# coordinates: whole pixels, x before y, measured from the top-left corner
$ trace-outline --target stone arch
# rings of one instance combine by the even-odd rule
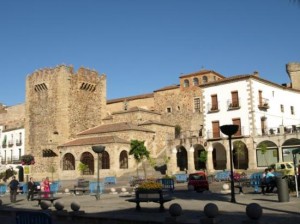
[[[259,143],[256,148],[257,163],[257,167],[264,167],[268,166],[273,163],[277,163],[279,161],[278,152],[278,147],[274,142],[267,140],[266,140]],[[266,150],[266,152],[264,152],[264,147]]]
[[[188,169],[188,164],[187,151],[184,146],[183,148],[183,146],[180,146],[182,145],[176,147],[177,151],[176,157],[177,159],[177,167],[178,167],[180,171],[184,171]]]
[[[249,163],[248,154],[248,149],[245,143],[239,140],[233,142],[233,155],[232,153],[233,159],[233,165],[235,169],[248,169],[248,161]]]
[[[63,157],[63,170],[75,170],[75,156],[74,158],[73,154],[70,153],[66,153]]]
[[[110,157],[108,152],[107,151],[103,151],[105,152],[100,153],[100,157],[101,165],[100,164],[101,169],[110,169]]]
[[[201,162],[199,159],[202,152],[205,152],[205,150],[204,146],[203,146],[199,144],[196,144],[192,147],[194,147],[194,161],[195,169],[198,170],[205,170],[206,168],[206,164],[207,160],[206,162]]]
[[[81,161],[82,163],[87,165],[88,167],[88,169],[84,171],[83,175],[93,175],[94,173],[94,156],[89,152],[83,152],[80,159],[80,163]]]
[[[226,169],[227,159],[226,154],[226,150],[224,146],[220,143],[214,143],[213,146],[213,150],[212,154],[213,160],[213,166],[215,170],[222,170]]]
[[[291,139],[287,139],[282,145],[282,159],[284,162],[288,162],[293,161],[292,151],[295,149],[296,149],[300,148],[300,139],[292,138]],[[300,157],[300,154],[296,154],[296,161],[299,161]]]
[[[120,154],[120,155],[119,159],[120,169],[128,169],[128,154],[126,150],[122,150]]]
[[[184,81],[184,87],[189,87],[189,81],[190,80],[186,79]]]

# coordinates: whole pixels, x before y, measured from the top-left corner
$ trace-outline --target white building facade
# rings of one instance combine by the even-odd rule
[[[4,164],[20,163],[21,156],[25,154],[25,131],[24,127],[17,128],[13,129],[5,129],[4,126],[0,126],[0,139],[1,143],[0,150],[1,163]]]
[[[259,78],[257,73],[253,75],[245,75],[228,78],[217,82],[206,84],[201,86],[204,112],[204,137],[207,141],[207,145],[205,149],[208,153],[207,168],[212,171],[226,169],[230,168],[229,154],[227,136],[221,133],[220,126],[228,124],[236,124],[240,126],[239,130],[233,137],[233,157],[235,169],[253,169],[262,168],[279,161],[291,161],[291,150],[300,147],[300,106],[297,102],[300,97],[300,91],[275,84],[266,80]],[[261,148],[267,146],[267,152],[263,154]]]

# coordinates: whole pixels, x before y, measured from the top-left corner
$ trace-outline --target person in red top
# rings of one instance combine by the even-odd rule
[[[48,177],[47,176],[43,183],[44,191],[45,192],[50,192],[50,182]],[[48,197],[48,194],[45,194],[45,197]]]

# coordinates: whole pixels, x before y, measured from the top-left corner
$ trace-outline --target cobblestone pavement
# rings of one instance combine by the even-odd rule
[[[85,212],[84,216],[91,217],[95,217],[98,219],[112,219],[144,221],[152,222],[163,223],[167,217],[171,217],[168,211],[169,206],[174,203],[180,204],[182,208],[182,214],[177,219],[178,223],[199,223],[201,218],[205,218],[203,210],[208,203],[213,203],[217,205],[220,213],[217,217],[218,223],[232,223],[230,224],[241,223],[249,219],[246,215],[246,206],[252,203],[258,203],[263,209],[263,214],[260,220],[263,223],[281,224],[289,222],[300,223],[300,199],[293,195],[290,196],[290,202],[278,202],[278,198],[277,194],[271,194],[265,195],[254,193],[252,188],[245,188],[245,194],[235,194],[236,199],[236,203],[231,203],[231,194],[221,194],[222,183],[212,183],[210,187],[212,192],[203,193],[199,193],[187,190],[186,184],[177,184],[173,195],[175,199],[173,201],[165,203],[165,212],[159,212],[159,205],[155,203],[141,203],[142,211],[136,211],[134,203],[127,202],[126,199],[131,197],[131,190],[126,194],[121,194],[121,185],[115,186],[117,194],[110,194],[110,187],[107,187],[105,193],[101,195],[98,201],[93,196],[87,195],[80,195],[76,196],[71,194],[58,193],[59,201],[63,203],[68,213],[72,211],[70,206],[72,202],[77,202],[80,206],[80,210]],[[24,195],[18,195],[16,203],[10,203],[8,195],[1,197],[2,203],[0,210],[1,223],[15,223],[14,218],[9,211],[18,209],[41,210],[36,201],[27,201]],[[82,223],[73,219],[74,220],[64,221],[55,220],[55,223]],[[54,213],[55,207],[51,206],[48,211]],[[99,221],[96,223],[108,223]]]

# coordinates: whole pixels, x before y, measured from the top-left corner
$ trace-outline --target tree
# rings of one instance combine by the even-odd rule
[[[244,155],[244,143],[241,141],[237,141],[233,143],[233,144],[235,151],[234,153],[237,157],[237,169],[239,169],[239,166],[240,156]]]
[[[54,163],[52,162],[51,162],[48,168],[48,171],[51,173],[52,181],[54,181],[54,176],[53,178],[55,171],[56,173],[56,167]]]
[[[137,164],[137,177],[138,175],[138,165],[141,161],[142,163],[145,177],[146,179],[146,172],[145,165],[143,162],[143,161],[145,158],[148,159],[150,158],[150,153],[147,149],[144,144],[144,141],[135,140],[131,140],[130,145],[131,148],[130,149],[129,155],[133,155],[135,160]]]
[[[207,171],[206,167],[207,157],[208,152],[204,150],[201,150],[200,153],[198,160],[203,163],[205,164],[205,170]]]
[[[79,170],[81,175],[82,175],[84,174],[84,170],[85,172],[88,168],[88,165],[81,162],[78,164],[78,170]]]
[[[267,166],[269,166],[268,163],[268,161],[266,157],[266,153],[268,149],[268,147],[266,143],[261,143],[260,146],[261,154],[263,155],[266,162]]]

